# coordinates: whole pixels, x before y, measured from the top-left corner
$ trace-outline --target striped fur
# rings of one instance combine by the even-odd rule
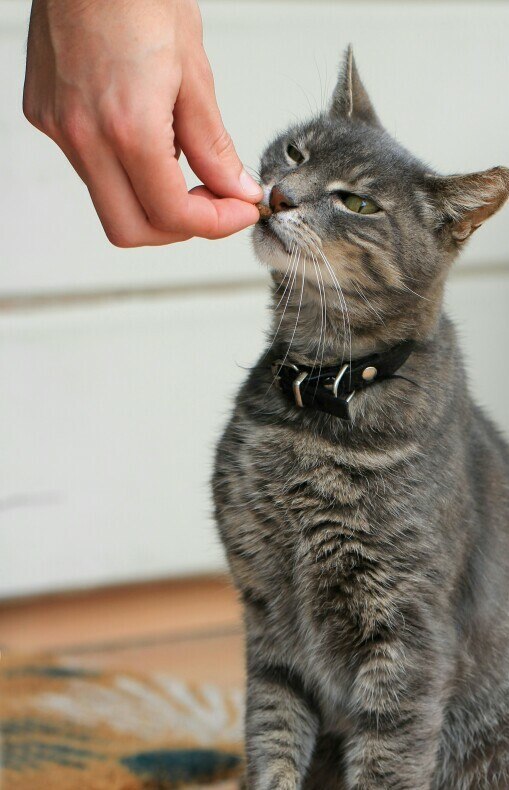
[[[236,586],[244,604],[247,644],[246,787],[250,790],[478,790],[509,788],[509,452],[495,428],[471,401],[453,327],[442,311],[443,287],[451,262],[470,232],[503,203],[509,190],[508,171],[500,167],[474,176],[444,178],[430,172],[382,130],[349,54],[329,112],[277,138],[263,155],[261,172],[266,194],[276,182],[297,206],[273,217],[255,229],[256,254],[269,265],[274,278],[272,340],[238,394],[234,413],[218,447],[213,485],[217,520]],[[399,378],[373,386],[352,400],[352,423],[290,404],[274,385],[269,363],[280,356],[311,365],[362,356],[410,337],[418,344]],[[364,217],[348,213],[327,188],[336,182],[372,196],[384,211]],[[307,152],[302,165],[292,165],[283,154],[288,140]]]

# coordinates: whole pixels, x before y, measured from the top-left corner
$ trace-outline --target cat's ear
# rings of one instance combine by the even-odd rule
[[[343,65],[341,69],[338,81],[333,94],[332,101],[329,113],[332,118],[339,119],[348,118],[354,120],[358,120],[371,125],[381,127],[381,124],[360,78],[355,62],[351,45],[349,45],[345,53]]]
[[[455,175],[447,177],[428,176],[428,189],[439,215],[439,225],[445,232],[449,232],[455,243],[461,244],[494,213],[501,208],[509,196],[509,169],[504,167],[495,167],[485,171],[466,175]]]

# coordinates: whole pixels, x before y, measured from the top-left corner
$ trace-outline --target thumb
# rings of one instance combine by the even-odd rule
[[[230,136],[224,127],[216,99],[212,74],[205,54],[203,63],[193,65],[184,71],[181,87],[174,110],[174,127],[175,135],[192,169],[212,193],[224,197],[234,197],[252,202],[260,200],[263,194],[261,187],[245,170],[236,152]]]

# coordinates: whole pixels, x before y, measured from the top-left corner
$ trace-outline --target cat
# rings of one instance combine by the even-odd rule
[[[364,87],[349,48],[328,111],[278,136],[262,156],[260,176],[270,214],[254,227],[255,254],[272,270],[273,340],[249,374],[238,395],[232,416],[217,449],[213,486],[216,517],[235,584],[243,604],[247,646],[246,763],[245,786],[251,790],[392,790],[509,788],[509,450],[496,428],[471,399],[453,326],[443,311],[444,286],[451,264],[473,231],[502,206],[509,194],[509,169],[499,167],[469,175],[440,176],[404,149],[383,128]]]

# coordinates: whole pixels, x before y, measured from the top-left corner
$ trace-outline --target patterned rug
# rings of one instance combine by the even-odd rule
[[[0,787],[4,790],[172,790],[176,788],[213,788],[217,790],[234,790],[241,767],[242,693],[235,689],[225,691],[212,685],[193,685],[163,674],[144,675],[98,672],[47,660],[24,662],[3,659],[0,668]]]

